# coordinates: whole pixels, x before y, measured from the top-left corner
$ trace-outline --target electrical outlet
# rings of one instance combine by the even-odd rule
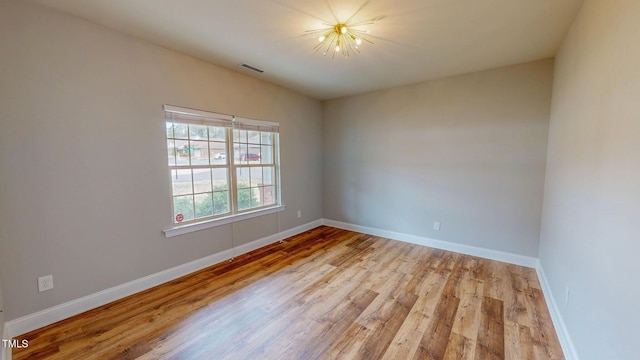
[[[53,279],[52,275],[48,275],[43,277],[38,278],[38,291],[41,292],[53,289]]]
[[[441,222],[437,221],[433,223],[433,229],[437,231],[441,230],[440,229],[440,223]]]
[[[301,218],[302,212],[301,214],[301,210],[298,210],[297,213],[297,217],[300,218]]]

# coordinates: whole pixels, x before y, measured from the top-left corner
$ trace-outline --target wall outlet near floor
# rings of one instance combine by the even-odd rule
[[[301,218],[302,212],[301,214],[301,210],[298,210],[297,213],[297,217],[300,218]]]
[[[437,231],[441,230],[440,229],[440,223],[441,222],[437,221],[433,223],[433,229]]]
[[[570,291],[568,286],[566,286],[565,289],[565,305],[568,305],[570,296]]]
[[[52,275],[48,275],[43,277],[38,278],[38,291],[41,292],[53,289],[53,279]]]

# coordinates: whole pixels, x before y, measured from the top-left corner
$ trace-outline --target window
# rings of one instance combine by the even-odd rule
[[[279,186],[279,171],[278,124],[183,108],[165,105],[166,130],[168,163],[171,179],[171,195],[174,225],[194,223],[272,207],[280,205]]]

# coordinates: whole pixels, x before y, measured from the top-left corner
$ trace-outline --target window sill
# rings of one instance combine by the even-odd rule
[[[202,230],[248,219],[255,217],[274,213],[284,211],[286,207],[285,205],[281,205],[277,206],[244,213],[231,215],[226,217],[195,223],[179,226],[164,230],[163,231],[165,238],[168,238]]]

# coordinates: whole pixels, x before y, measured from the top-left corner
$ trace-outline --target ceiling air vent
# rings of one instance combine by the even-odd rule
[[[264,71],[262,70],[247,64],[243,64],[245,63],[241,64],[241,67],[247,68],[248,69],[259,73],[263,73]]]

